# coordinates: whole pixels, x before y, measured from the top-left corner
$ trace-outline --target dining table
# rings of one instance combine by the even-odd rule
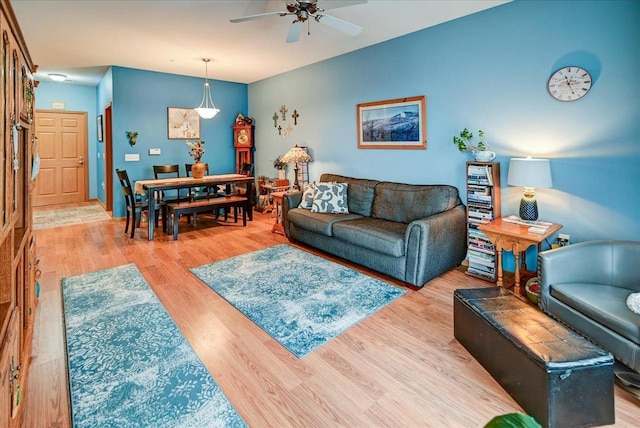
[[[252,210],[253,204],[253,189],[254,177],[240,174],[219,174],[217,175],[207,175],[201,178],[187,177],[180,177],[156,179],[145,179],[135,181],[134,189],[135,193],[147,196],[148,222],[148,240],[153,240],[154,236],[154,226],[156,222],[155,216],[156,202],[157,204],[156,195],[165,190],[176,190],[195,187],[202,187],[225,186],[225,194],[230,195],[232,185],[243,185],[246,187],[247,203],[246,210],[249,221],[253,220]]]

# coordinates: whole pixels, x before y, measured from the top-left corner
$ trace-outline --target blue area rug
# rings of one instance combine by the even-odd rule
[[[113,268],[62,279],[62,286],[73,427],[83,427],[242,427],[246,426],[181,333],[133,263]]]
[[[299,358],[312,351],[405,293],[405,291],[358,272],[296,248],[284,244],[191,269],[195,275]]]

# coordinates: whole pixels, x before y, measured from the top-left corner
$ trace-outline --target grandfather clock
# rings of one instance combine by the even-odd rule
[[[252,124],[247,122],[248,117],[238,120],[238,118],[233,126],[234,143],[234,147],[236,151],[236,169],[237,173],[242,173],[242,168],[244,164],[253,164],[253,156],[252,156],[254,140],[254,128]]]

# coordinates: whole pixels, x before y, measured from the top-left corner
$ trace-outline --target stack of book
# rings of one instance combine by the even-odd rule
[[[470,164],[467,170],[467,197],[468,245],[467,259],[468,263],[467,273],[489,280],[495,280],[495,265],[496,261],[495,248],[486,235],[478,229],[479,225],[488,223],[495,218],[495,211],[493,189],[493,174],[491,165],[476,165]]]
[[[469,241],[467,257],[469,262],[468,267],[468,273],[490,280],[495,280],[495,247],[488,239],[484,233],[477,229],[473,228],[469,228]]]

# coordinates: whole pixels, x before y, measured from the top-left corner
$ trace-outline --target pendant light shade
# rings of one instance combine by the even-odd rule
[[[198,108],[193,109],[204,119],[209,119],[214,117],[220,110],[216,108],[213,102],[211,95],[210,89],[211,85],[208,81],[208,62],[210,62],[210,58],[202,58],[205,63],[205,75],[204,90],[203,97],[201,103]]]

